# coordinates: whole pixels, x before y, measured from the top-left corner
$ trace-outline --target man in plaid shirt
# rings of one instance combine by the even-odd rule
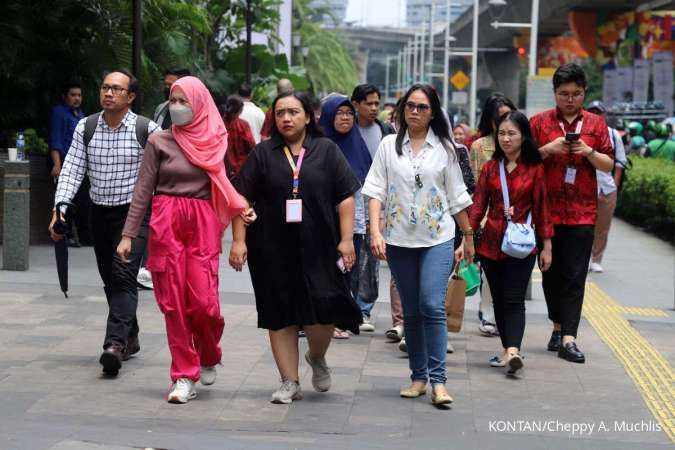
[[[123,361],[140,350],[138,338],[139,329],[136,317],[138,298],[136,279],[147,235],[147,220],[134,242],[129,264],[124,263],[116,256],[116,248],[120,240],[144,151],[138,141],[136,131],[137,116],[130,109],[140,85],[135,77],[127,71],[121,70],[106,74],[100,89],[100,101],[103,110],[99,117],[93,134],[87,146],[84,139],[86,118],[80,121],[75,130],[72,143],[62,167],[55,198],[55,205],[61,202],[71,202],[85,175],[89,177],[91,184],[90,194],[92,202],[92,229],[97,263],[109,307],[106,333],[100,362],[106,375],[117,375]],[[53,229],[57,213],[55,208],[49,230],[54,241],[62,239],[63,235],[56,234]],[[158,125],[150,121],[148,125],[148,134],[159,130]]]

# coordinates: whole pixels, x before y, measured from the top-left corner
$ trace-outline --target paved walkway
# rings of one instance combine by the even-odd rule
[[[608,272],[590,277],[588,299],[580,332],[580,345],[589,358],[585,366],[566,363],[544,349],[550,332],[538,273],[534,275],[533,301],[528,302],[528,320],[524,345],[526,368],[518,379],[507,379],[501,370],[488,367],[485,361],[498,350],[499,340],[477,335],[477,298],[468,299],[464,330],[451,336],[456,352],[448,357],[449,389],[456,401],[450,409],[438,410],[425,398],[406,400],[398,398],[398,389],[407,382],[407,358],[382,336],[389,323],[388,294],[375,308],[377,332],[333,342],[327,358],[334,375],[333,389],[324,395],[312,392],[305,363],[301,373],[306,398],[289,406],[271,405],[268,398],[279,382],[265,332],[256,328],[256,316],[249,276],[229,270],[224,257],[221,262],[221,303],[226,322],[223,363],[214,386],[200,388],[198,398],[183,406],[166,404],[169,358],[162,318],[149,291],[140,297],[141,353],[126,364],[117,379],[101,379],[98,361],[107,308],[90,247],[71,251],[71,298],[65,299],[59,291],[50,247],[32,247],[30,272],[0,272],[0,450],[58,449],[67,450],[149,448],[176,449],[456,449],[667,449],[675,443],[675,399],[673,369],[675,358],[673,291],[675,249],[623,223],[615,221],[604,266]],[[385,269],[382,274],[383,293],[390,277]]]

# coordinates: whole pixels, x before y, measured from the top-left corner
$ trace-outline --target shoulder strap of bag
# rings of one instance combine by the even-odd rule
[[[84,131],[83,136],[83,140],[86,152],[88,150],[88,146],[95,132],[98,122],[99,118],[101,114],[100,112],[93,114],[86,117]]]
[[[507,183],[506,178],[504,160],[502,159],[499,166],[500,172],[500,179],[503,198],[504,205],[506,210],[508,210],[510,206],[510,202]],[[530,210],[527,219],[527,225],[531,225],[532,214]],[[507,221],[511,222],[512,218],[510,214],[507,214]]]
[[[136,125],[135,130],[136,138],[139,144],[143,148],[145,148],[147,142],[148,136],[148,131],[150,119],[144,116],[137,115]]]

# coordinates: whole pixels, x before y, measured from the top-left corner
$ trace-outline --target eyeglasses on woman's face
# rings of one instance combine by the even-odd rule
[[[338,111],[336,112],[336,116],[342,118],[347,118],[354,117],[354,112],[351,110],[347,110],[345,111]]]
[[[422,103],[417,103],[410,101],[409,101],[405,103],[405,107],[407,111],[412,112],[416,111],[420,113],[425,113],[430,111],[432,107],[428,104]]]

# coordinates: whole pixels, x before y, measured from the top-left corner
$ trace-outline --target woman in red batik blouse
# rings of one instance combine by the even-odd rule
[[[514,374],[524,366],[520,351],[525,325],[525,294],[536,257],[537,249],[521,260],[507,255],[500,250],[507,223],[506,215],[510,214],[514,223],[525,223],[530,212],[537,237],[544,243],[539,256],[539,266],[542,271],[547,271],[551,264],[551,238],[554,231],[549,219],[544,171],[541,157],[534,142],[527,117],[519,111],[512,111],[501,117],[498,121],[494,156],[483,167],[473,199],[474,203],[470,210],[471,227],[477,230],[488,209],[488,216],[476,251],[483,267],[493,298],[495,316],[503,348],[503,355],[498,355],[489,360],[492,367],[508,367],[508,374]],[[506,179],[510,200],[510,208],[505,208],[500,179],[500,164],[504,162]]]

